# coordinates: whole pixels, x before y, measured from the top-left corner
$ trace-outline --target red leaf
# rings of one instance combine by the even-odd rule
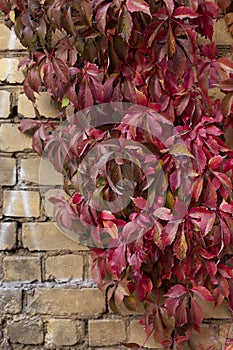
[[[200,16],[199,14],[193,11],[189,8],[184,6],[179,6],[175,11],[173,17],[176,18],[180,19],[189,18],[196,18]]]
[[[213,301],[213,297],[209,291],[205,287],[201,286],[196,286],[198,287],[194,287],[191,289],[193,292],[195,294],[205,301]]]
[[[169,16],[171,17],[172,14],[174,9],[174,1],[172,0],[164,0],[165,4],[166,5]]]
[[[175,316],[176,324],[178,327],[182,327],[185,323],[186,324],[188,319],[187,314],[186,303],[186,299],[184,298],[182,298],[177,308],[176,312],[174,316]]]
[[[127,10],[126,6],[123,6],[118,23],[118,30],[117,30],[120,37],[128,43],[132,33],[133,25],[132,17],[128,10]]]
[[[97,28],[101,31],[100,32],[104,34],[105,33],[106,21],[107,12],[109,8],[111,5],[111,3],[108,3],[98,9],[95,19],[96,19]]]
[[[201,308],[197,302],[192,296],[191,298],[191,306],[190,311],[191,319],[193,326],[194,329],[198,332],[200,332],[200,326],[203,320],[203,313]]]
[[[127,0],[126,3],[127,9],[128,7],[129,12],[143,12],[147,14],[151,17],[150,7],[149,6],[145,1],[141,0]]]
[[[177,284],[173,286],[170,289],[170,290],[164,295],[170,298],[179,298],[183,295],[187,293],[187,288],[180,284]]]

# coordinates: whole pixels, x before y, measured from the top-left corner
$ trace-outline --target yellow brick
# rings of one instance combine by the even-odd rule
[[[10,30],[3,24],[0,24],[0,34],[1,46],[1,50],[19,50],[24,49],[20,42],[17,38],[15,34],[14,29]]]
[[[4,222],[0,223],[0,250],[8,250],[13,249],[16,245],[16,231],[17,227],[15,222]]]
[[[10,91],[0,90],[0,119],[7,118],[9,116],[10,112]]]
[[[125,324],[123,320],[90,320],[88,324],[89,336],[89,345],[92,346],[99,346],[103,345],[107,346],[111,345],[115,345],[119,344],[120,341],[125,341],[126,339],[126,333]]]
[[[23,159],[21,160],[21,164],[20,179],[25,182],[28,182],[43,185],[62,185],[63,183],[63,176],[57,172],[55,170],[52,164],[46,159],[45,159],[37,157],[33,158],[29,158]]]
[[[24,75],[22,71],[23,70],[19,70],[18,67],[20,60],[17,58],[1,58],[0,61],[0,81],[5,81],[12,84],[18,83],[22,83],[24,80]]]
[[[229,319],[231,318],[231,314],[228,306],[226,301],[225,300],[222,304],[215,307],[213,302],[206,302],[202,300],[199,298],[197,298],[198,303],[201,307],[203,311],[204,317],[206,319]]]
[[[31,143],[31,138],[22,133],[18,130],[18,125],[14,124],[2,124],[0,127],[0,151],[5,152],[16,152],[33,149],[32,148]]]
[[[24,223],[23,225],[22,232],[23,246],[28,249],[32,251],[42,251],[59,250],[57,251],[66,250],[72,251],[88,250],[88,248],[80,245],[76,242],[70,239],[61,232],[54,223],[50,222],[44,223]]]
[[[2,158],[4,157],[0,158],[0,186],[7,185],[9,185],[10,186],[15,184],[16,182],[16,160],[12,158]]]
[[[83,257],[79,255],[62,255],[64,256],[60,256],[48,257],[46,260],[46,279],[49,279],[54,278],[55,280],[62,281],[72,279],[78,279],[82,278],[83,274]]]
[[[41,281],[41,274],[40,259],[37,257],[31,257],[15,256],[5,257],[3,261],[3,265],[4,281],[7,282],[14,281],[18,281],[29,282],[37,280],[37,281]]]
[[[59,115],[59,111],[56,107],[53,101],[50,96],[47,92],[43,92],[38,95],[37,94],[37,98],[36,105],[41,115],[50,118],[56,117]]]
[[[140,345],[144,344],[147,347],[151,349],[162,349],[163,347],[159,344],[155,342],[152,335],[150,339],[149,338],[145,344],[144,343],[146,339],[146,335],[145,332],[143,328],[144,327],[139,324],[139,320],[132,320],[130,323],[129,329],[128,342],[138,343]]]
[[[205,349],[210,346],[214,346],[214,350],[218,350],[222,348],[220,346],[219,348],[218,339],[218,331],[214,326],[208,325],[202,325],[201,328],[201,332],[199,333],[194,332],[191,337],[189,341],[189,342],[191,349],[198,349],[201,344]]]
[[[6,313],[12,314],[16,314],[20,313],[22,306],[21,295],[21,291],[12,289],[6,289],[0,288],[0,314],[8,314]]]
[[[5,216],[22,217],[39,217],[40,215],[40,197],[38,192],[28,191],[4,191],[3,196],[3,213]]]
[[[225,18],[221,18],[215,23],[214,27],[214,31],[213,40],[216,41],[217,46],[218,45],[232,45],[233,40],[232,37],[232,36],[228,30],[228,28],[225,22]]]
[[[85,328],[85,324],[83,323],[85,322],[66,319],[50,319],[47,324],[47,327],[46,342],[48,345],[57,346],[74,345],[78,342],[82,341],[84,336]]]
[[[42,344],[43,342],[44,337],[43,332],[43,324],[41,320],[37,319],[28,319],[24,318],[26,319],[16,320],[18,321],[13,321],[7,324],[7,336],[13,343],[17,343],[29,345],[38,344]]]
[[[35,111],[32,102],[27,98],[25,94],[20,94],[18,98],[18,113],[22,115],[26,118],[35,118]]]
[[[96,317],[103,313],[105,309],[105,301],[103,295],[101,291],[97,289],[86,288],[80,289],[70,289],[58,288],[48,289],[42,288],[44,289],[36,289],[33,296],[28,295],[27,311],[33,314],[37,314],[57,316],[68,316],[75,315],[82,318]]]

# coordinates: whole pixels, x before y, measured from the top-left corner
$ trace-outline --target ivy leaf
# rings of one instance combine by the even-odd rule
[[[131,36],[132,31],[133,27],[133,23],[131,15],[127,9],[127,7],[125,6],[123,6],[120,16],[118,24],[118,33],[122,39],[126,41],[128,43]]]
[[[98,9],[95,19],[96,19],[97,28],[98,28],[100,32],[104,34],[105,33],[106,23],[106,19],[108,10],[111,5],[111,3],[108,3]]]
[[[202,310],[200,306],[197,302],[192,296],[191,299],[191,307],[190,309],[191,321],[193,325],[194,330],[197,330],[195,331],[200,332],[200,324],[202,323],[203,319],[203,314]]]
[[[202,286],[196,286],[198,287],[194,287],[191,289],[193,292],[195,294],[203,300],[206,301],[213,301],[213,297],[210,292],[209,290]]]
[[[141,0],[127,0],[126,3],[127,8],[129,12],[143,12],[150,16],[151,17],[150,7],[149,6],[145,1]]]

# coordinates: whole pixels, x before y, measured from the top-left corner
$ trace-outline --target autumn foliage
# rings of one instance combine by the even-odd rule
[[[21,66],[26,65],[25,93],[32,102],[36,103],[36,94],[45,89],[60,109],[60,116],[53,120],[24,120],[20,127],[23,132],[33,131],[33,146],[40,155],[45,151],[56,169],[64,174],[69,198],[59,197],[52,199],[61,226],[75,231],[78,217],[84,226],[95,227],[91,230],[92,264],[93,277],[98,286],[106,292],[110,307],[116,312],[122,303],[130,310],[136,310],[140,303],[146,308],[142,322],[148,336],[152,336],[165,347],[180,349],[189,338],[193,330],[198,332],[203,319],[203,312],[197,300],[212,301],[218,306],[225,298],[233,311],[233,199],[232,194],[233,152],[224,142],[223,131],[232,124],[233,78],[233,63],[225,57],[218,57],[217,49],[213,40],[213,24],[220,14],[216,3],[203,0],[92,0],[54,0],[36,1],[16,0],[0,2],[0,8],[5,12],[7,27],[14,27],[17,35],[30,54],[22,61]],[[87,154],[98,145],[103,144],[99,157],[99,163],[106,161],[105,155],[112,151],[112,139],[127,153],[130,149],[123,141],[127,140],[145,146],[155,157],[142,159],[139,148],[135,150],[141,163],[136,164],[128,159],[113,159],[107,161],[105,174],[95,174],[98,181],[94,189],[87,169],[81,174],[87,191],[81,194],[75,186],[80,164]],[[131,103],[130,107],[119,113],[121,118],[118,123],[93,126],[87,113],[79,114],[80,110],[105,103]],[[133,195],[126,208],[114,213],[109,210],[96,210],[86,198],[93,192],[109,203],[123,193],[117,185],[121,179],[128,179],[133,185]],[[150,189],[154,186],[156,193],[156,200],[148,206]],[[220,89],[222,98],[212,97]],[[144,235],[134,235],[144,227]],[[69,122],[74,114],[75,120],[71,127]],[[69,180],[73,186],[73,190],[68,189]],[[167,194],[162,201],[162,192]],[[104,234],[107,238],[103,245]],[[101,115],[102,110],[95,109]],[[118,113],[113,107],[112,113]]]

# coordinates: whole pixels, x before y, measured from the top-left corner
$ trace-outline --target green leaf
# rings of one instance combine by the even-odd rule
[[[127,9],[124,5],[120,15],[118,26],[118,33],[122,39],[128,43],[131,36],[132,29],[133,27],[133,23],[131,15]]]
[[[195,157],[188,151],[187,147],[183,144],[174,144],[169,150],[169,154],[176,156],[187,156],[193,158]]]
[[[64,108],[68,106],[70,101],[68,97],[64,96],[62,100],[62,108]]]

